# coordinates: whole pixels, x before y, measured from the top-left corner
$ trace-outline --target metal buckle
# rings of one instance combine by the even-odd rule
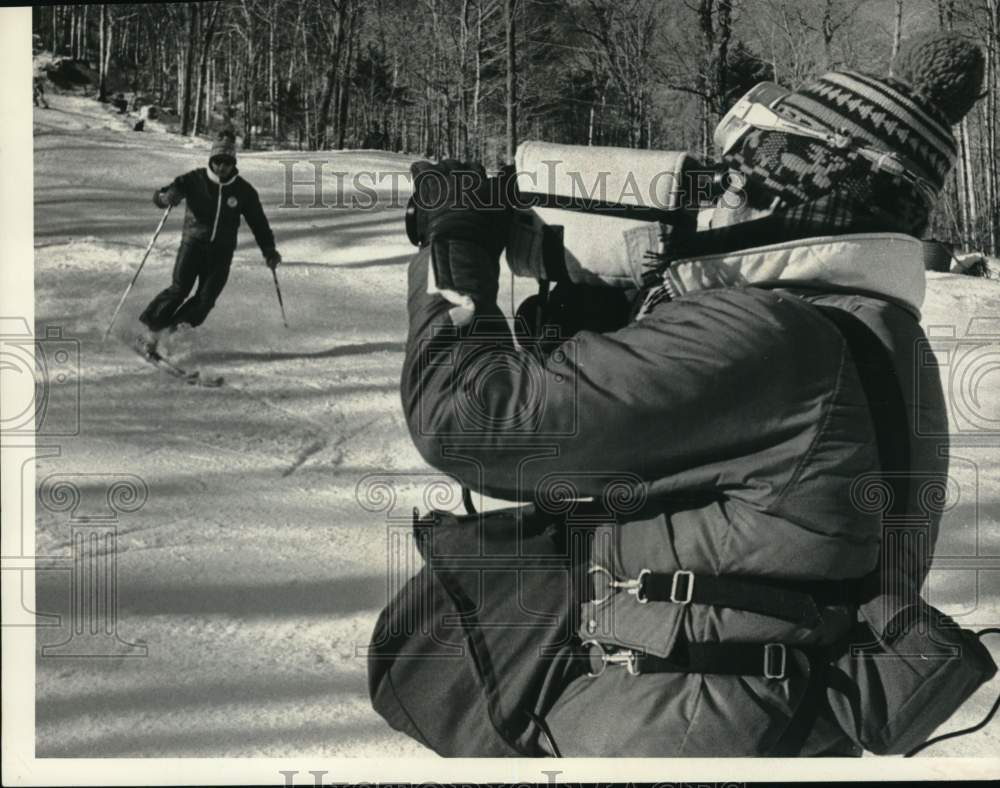
[[[673,575],[670,594],[670,601],[679,604],[688,604],[692,601],[695,577],[693,571],[683,570],[676,570]],[[686,594],[685,598],[678,598],[678,587],[681,577],[686,578]]]
[[[634,587],[630,587],[626,593],[635,595],[636,601],[640,604],[646,604],[649,600],[644,594],[644,581],[646,576],[650,574],[650,570],[643,568],[638,574],[634,581],[628,581],[635,584]]]
[[[605,650],[604,644],[594,640],[586,640],[581,644],[585,647],[597,647],[601,652],[601,670],[595,674],[592,670],[588,670],[587,677],[596,678],[603,674],[609,665],[623,665],[630,675],[639,675],[637,653],[627,649],[621,649],[614,651]]]
[[[764,658],[763,663],[764,677],[771,679],[781,679],[785,678],[787,661],[787,650],[785,645],[780,643],[769,643],[764,645]],[[776,659],[779,666],[776,672],[771,667]]]
[[[604,596],[590,601],[596,606],[600,606],[612,597],[615,589],[624,589],[630,594],[634,595],[639,603],[645,603],[649,600],[641,594],[645,576],[650,574],[650,570],[646,569],[641,570],[636,578],[622,581],[615,578],[610,571],[599,565],[594,565],[588,569],[588,575],[602,573],[608,577],[607,587],[609,590]]]

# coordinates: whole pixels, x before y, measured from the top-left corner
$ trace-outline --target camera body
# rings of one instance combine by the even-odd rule
[[[641,286],[651,256],[661,252],[671,232],[681,228],[694,230],[698,209],[711,203],[725,187],[724,170],[709,168],[686,152],[569,145],[527,141],[518,146],[513,175],[501,172],[500,178],[514,178],[491,192],[505,203],[499,207],[508,212],[509,226],[504,255],[508,267],[515,275],[552,283],[565,282],[627,289]],[[423,242],[418,233],[418,207],[411,198],[406,215],[407,235],[416,246]]]

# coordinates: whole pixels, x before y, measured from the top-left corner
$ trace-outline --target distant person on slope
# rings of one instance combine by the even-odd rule
[[[46,109],[50,108],[45,96],[44,82],[43,78],[35,76],[33,80],[33,100],[34,106],[39,106]]]
[[[281,261],[270,226],[263,210],[257,191],[239,175],[236,166],[235,139],[231,131],[224,131],[213,145],[207,168],[198,168],[178,177],[169,185],[154,192],[154,203],[159,207],[175,206],[186,199],[187,204],[182,237],[172,275],[172,283],[152,300],[139,318],[149,331],[140,338],[140,349],[149,354],[155,352],[160,333],[165,330],[171,332],[184,323],[194,328],[204,322],[226,284],[236,243],[241,216],[245,218],[269,268],[274,269]],[[188,297],[197,280],[197,289]]]

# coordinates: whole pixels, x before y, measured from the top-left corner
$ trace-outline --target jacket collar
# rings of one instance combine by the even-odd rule
[[[223,183],[210,167],[205,168],[208,177],[211,181],[224,187],[230,185],[240,176],[237,168],[234,168],[233,175]]]
[[[858,233],[846,235],[815,237],[730,252],[678,260],[663,271],[663,284],[669,298],[711,288],[755,285],[821,287],[826,286],[833,290],[850,290],[866,292],[897,302],[906,307],[919,319],[926,286],[922,242],[912,236],[895,233]]]

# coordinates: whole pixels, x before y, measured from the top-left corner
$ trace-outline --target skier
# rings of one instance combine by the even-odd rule
[[[207,168],[198,168],[176,178],[171,184],[156,191],[152,200],[159,207],[176,206],[183,200],[187,201],[181,244],[178,249],[170,286],[154,297],[139,317],[148,330],[139,339],[139,350],[148,355],[155,354],[161,332],[171,333],[181,326],[197,327],[203,323],[226,284],[235,247],[241,216],[245,218],[263,255],[266,265],[273,270],[282,261],[256,189],[239,175],[236,166],[235,138],[231,131],[225,130],[213,145]],[[187,297],[197,282],[194,294]]]
[[[33,100],[34,106],[38,106],[42,108],[49,109],[50,107],[45,97],[44,80],[42,77],[37,76],[33,78]]]
[[[835,70],[791,93],[766,84],[752,90],[716,128],[716,149],[746,186],[715,203],[700,231],[674,237],[630,322],[615,331],[582,330],[543,363],[518,362],[497,301],[500,253],[507,237],[501,218],[454,199],[467,172],[452,162],[414,165],[414,190],[422,196],[425,246],[410,263],[409,334],[401,384],[403,406],[413,442],[427,463],[494,498],[545,503],[547,490],[563,518],[588,497],[599,504],[585,559],[587,593],[540,562],[572,560],[576,543],[556,527],[528,528],[531,511],[516,517],[490,512],[473,524],[429,517],[417,543],[425,560],[438,562],[380,621],[372,643],[399,659],[370,664],[372,700],[389,723],[448,755],[664,756],[857,755],[951,701],[948,691],[918,697],[907,682],[879,684],[891,662],[862,662],[862,684],[835,684],[829,660],[852,639],[856,620],[883,639],[903,611],[916,611],[943,511],[926,493],[948,477],[947,418],[940,374],[918,321],[926,282],[920,239],[958,154],[952,129],[976,102],[984,70],[983,52],[958,35],[940,32],[914,41],[898,55],[894,78]],[[404,617],[427,600],[449,604],[454,620],[411,646]],[[883,510],[900,521],[920,523],[920,537],[883,538]],[[512,556],[509,574],[450,558],[467,555]],[[567,638],[551,599],[566,599],[576,637]],[[876,570],[893,594],[872,595],[860,580]],[[449,290],[475,304],[474,316],[454,309]],[[424,652],[438,659],[410,686]],[[995,669],[983,655],[980,682]]]

